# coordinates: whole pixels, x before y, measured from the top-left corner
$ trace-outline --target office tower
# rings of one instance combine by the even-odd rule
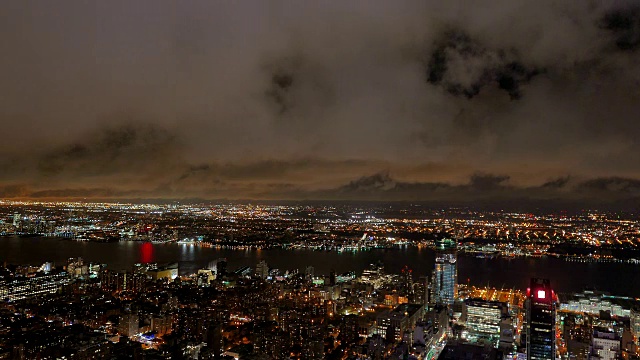
[[[212,350],[213,359],[221,359],[223,350],[223,329],[220,323],[211,323],[206,332],[206,338],[207,346]]]
[[[342,322],[340,326],[340,335],[343,341],[347,343],[355,343],[359,338],[359,316],[355,314],[351,314],[343,317]]]
[[[436,242],[436,253],[434,274],[433,287],[434,298],[436,305],[443,305],[452,306],[456,298],[457,282],[457,265],[456,242],[450,239],[443,239]]]
[[[139,318],[137,313],[133,312],[134,313],[126,313],[121,315],[119,320],[118,331],[122,336],[131,337],[135,335],[139,332]]]
[[[149,281],[148,275],[144,273],[135,273],[124,271],[117,271],[103,270],[100,275],[100,283],[103,290],[107,291],[118,292],[127,291],[136,293],[144,290]]]
[[[412,269],[405,265],[401,271],[402,275],[402,282],[401,286],[402,294],[410,298],[413,298],[413,278]]]
[[[476,299],[470,299],[465,301],[466,317],[465,327],[468,334],[467,339],[473,342],[484,342],[489,343],[496,348],[500,340],[501,335],[502,319],[508,317],[508,309],[506,304],[501,302]]]
[[[216,262],[216,274],[218,278],[227,274],[227,259],[225,258],[219,258]]]
[[[299,329],[300,339],[302,339],[302,349],[301,354],[303,359],[316,360],[324,359],[324,343],[323,335],[325,331],[325,326],[324,322],[318,319],[308,319],[300,324]]]
[[[12,225],[17,228],[20,226],[20,214],[16,212],[13,216],[13,223]]]
[[[391,311],[385,311],[378,314],[376,318],[376,324],[374,333],[379,335],[391,342],[402,340],[406,332],[411,332],[419,320],[423,318],[424,314],[424,307],[416,304],[401,304]]]
[[[526,322],[525,326],[526,334],[526,343],[527,359],[534,360],[548,359],[552,360],[555,359],[555,328],[556,302],[555,295],[550,286],[550,281],[547,279],[540,279],[532,278],[527,293],[527,299],[525,303],[526,315]]]
[[[227,262],[226,258],[219,258],[219,259],[208,262],[207,269],[211,270],[216,277],[219,278],[222,276],[226,275],[227,267]]]
[[[427,305],[429,296],[428,293],[428,277],[424,276],[418,279],[415,283],[413,283],[412,295],[409,300],[412,303]]]
[[[257,264],[256,269],[256,273],[255,271],[256,276],[262,279],[266,279],[268,277],[269,273],[269,268],[267,262],[263,260]]]
[[[125,275],[124,286],[124,290],[131,292],[138,293],[144,291],[149,281],[148,275],[137,273],[139,274],[127,272]]]

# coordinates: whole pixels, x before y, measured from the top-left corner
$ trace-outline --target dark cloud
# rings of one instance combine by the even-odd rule
[[[503,175],[499,175],[480,173],[471,175],[469,186],[474,189],[481,191],[494,190],[503,186],[506,181],[509,180],[509,176]]]
[[[294,104],[294,86],[301,86],[296,82],[300,82],[299,75],[300,69],[302,65],[302,59],[295,57],[281,60],[277,63],[268,66],[268,73],[271,77],[265,94],[268,100],[274,103],[276,109],[278,114],[282,115],[288,112]]]
[[[479,94],[482,89],[488,87],[494,87],[505,91],[511,99],[517,99],[521,97],[521,86],[527,83],[542,71],[535,68],[527,68],[521,61],[514,49],[489,49],[462,31],[451,30],[444,32],[442,40],[437,41],[426,65],[427,82],[431,84],[441,86],[449,93],[455,96],[463,96],[470,99]]]
[[[514,194],[518,189],[508,188],[504,184],[510,177],[483,173],[470,175],[467,183],[461,184],[455,184],[440,182],[410,182],[394,179],[387,171],[361,177],[335,189],[324,189],[314,195],[325,198],[336,199],[344,197],[351,199],[384,200],[415,200],[419,201],[432,200],[472,200],[498,194],[507,190]]]
[[[396,185],[395,181],[391,178],[388,172],[383,172],[372,175],[361,177],[358,179],[350,182],[337,190],[341,191],[348,192],[353,192],[385,190],[391,189],[395,187]]]
[[[363,176],[336,187],[323,187],[313,190],[295,183],[262,181],[229,182],[219,181],[209,184],[198,180],[198,188],[182,187],[167,183],[151,188],[140,183],[135,187],[120,187],[116,184],[101,188],[36,188],[26,185],[11,185],[0,187],[2,198],[63,199],[83,200],[90,199],[102,200],[123,199],[129,200],[152,199],[177,199],[195,201],[205,201],[209,199],[228,199],[309,200],[396,201],[431,202],[435,204],[489,205],[501,207],[527,209],[543,207],[551,211],[555,206],[566,207],[600,207],[608,209],[635,209],[640,198],[640,180],[625,178],[599,178],[579,180],[562,178],[532,186],[516,186],[506,184],[508,177],[490,174],[472,174],[465,183],[457,184],[442,182],[415,182],[398,180],[385,171],[367,176]]]
[[[293,179],[300,180],[299,176],[315,178],[322,178],[329,171],[338,169],[342,169],[348,173],[356,169],[368,168],[371,164],[365,161],[357,160],[351,160],[333,161],[314,158],[304,158],[286,161],[280,160],[267,160],[243,163],[213,163],[188,166],[178,178],[179,181],[189,179],[195,179],[197,181],[210,177],[233,181],[261,180],[270,181],[277,179]]]
[[[605,14],[602,20],[602,27],[610,32],[617,48],[622,51],[632,51],[637,49],[640,45],[640,5],[636,3],[624,5],[620,8],[613,9]]]
[[[617,193],[632,193],[640,196],[640,179],[634,179],[618,177],[607,177],[605,178],[601,178],[591,179],[583,182],[578,186],[579,190],[586,191],[593,191]]]
[[[630,201],[640,196],[640,180],[620,178],[597,178],[570,182],[568,177],[562,178],[532,186],[515,186],[505,184],[510,177],[490,174],[472,174],[466,183],[456,184],[437,182],[406,182],[395,179],[385,171],[368,176],[361,177],[346,184],[335,188],[312,192],[293,191],[287,194],[295,194],[295,198],[341,200],[339,199],[385,201],[401,200],[406,201],[430,201],[443,202],[452,201],[457,203],[472,204],[478,201],[489,201],[497,205],[502,204],[514,205],[514,201],[521,200],[528,204],[540,204],[549,201],[546,205],[551,207],[555,204],[600,204],[609,207],[622,200],[625,207],[633,205]]]
[[[170,159],[176,157],[176,153],[179,149],[176,136],[165,129],[151,123],[129,122],[118,125],[110,125],[84,135],[73,143],[52,149],[43,154],[38,161],[38,170],[44,175],[48,176],[63,173],[86,176],[105,175],[113,173],[137,171],[147,171],[151,168],[156,168],[164,164]]]
[[[521,63],[517,61],[510,61],[498,68],[496,72],[496,80],[499,88],[507,92],[511,99],[519,99],[521,96],[521,86],[529,82],[535,76],[543,72],[539,69],[528,69]]]
[[[264,73],[268,79],[265,94],[268,106],[275,110],[276,118],[297,116],[314,111],[321,111],[323,107],[330,106],[332,99],[332,88],[323,77],[323,71],[321,66],[315,63],[307,56],[294,49],[285,49],[283,55],[276,56],[267,61],[264,67]]]
[[[206,164],[202,164],[200,165],[192,165],[190,166],[179,176],[178,181],[184,180],[190,177],[197,176],[199,174],[208,172],[211,168],[210,165]]]
[[[542,188],[553,188],[557,189],[565,187],[569,182],[570,181],[570,177],[568,176],[564,176],[566,177],[561,177],[551,180],[548,181],[542,184]]]
[[[283,115],[292,106],[289,92],[294,82],[293,74],[289,72],[281,70],[277,70],[272,76],[270,87],[266,94],[270,98],[274,101],[278,108],[279,113]]]

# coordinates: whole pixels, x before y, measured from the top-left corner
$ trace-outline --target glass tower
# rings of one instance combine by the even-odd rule
[[[436,241],[436,253],[434,274],[434,278],[433,282],[435,303],[438,305],[445,305],[452,306],[456,297],[457,281],[457,268],[456,241],[449,239],[445,239]]]

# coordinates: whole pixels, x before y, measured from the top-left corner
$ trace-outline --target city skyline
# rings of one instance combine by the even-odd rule
[[[413,204],[241,204],[168,204],[0,201],[0,359],[21,360],[40,358],[99,360],[118,360],[128,358],[178,360],[239,359],[443,360],[480,357],[495,360],[522,358],[544,360],[606,358],[640,359],[640,275],[639,217],[632,213],[597,211],[539,213],[477,210],[464,207],[435,208]]]
[[[640,360],[640,65],[640,0],[497,0],[207,1],[143,0],[77,1],[5,0],[0,7],[0,211],[0,360],[477,360]]]
[[[330,3],[241,2],[221,3],[126,2],[45,4],[12,0],[3,6],[4,18],[1,35],[7,55],[0,63],[4,75],[0,90],[0,116],[4,135],[0,150],[0,199],[179,199],[350,200],[491,201],[499,203],[526,200],[632,206],[640,194],[637,119],[640,105],[638,61],[640,8],[635,1],[532,2],[495,0],[485,4],[430,1]]]

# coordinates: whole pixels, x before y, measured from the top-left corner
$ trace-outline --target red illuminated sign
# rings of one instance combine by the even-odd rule
[[[537,293],[537,298],[540,299],[545,299],[546,297],[546,291],[544,290],[538,290]]]

